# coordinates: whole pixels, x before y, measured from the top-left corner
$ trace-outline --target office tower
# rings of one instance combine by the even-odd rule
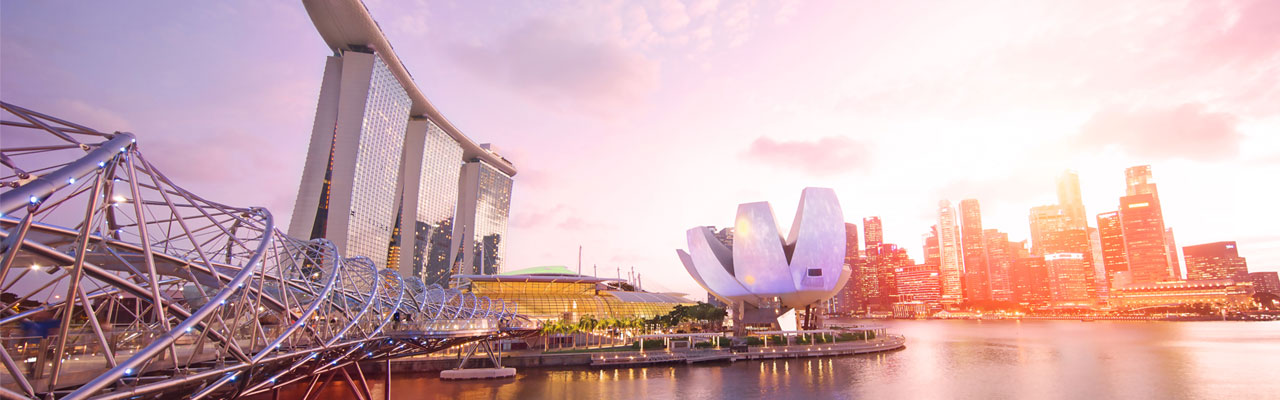
[[[937,225],[933,225],[929,234],[925,234],[923,241],[924,263],[930,265],[939,266],[940,262]]]
[[[1132,196],[1142,194],[1149,194],[1155,196],[1158,202],[1158,196],[1151,169],[1152,168],[1148,165],[1130,167],[1125,170],[1126,182],[1126,196]]]
[[[1166,227],[1164,236],[1166,245],[1166,255],[1170,275],[1172,280],[1182,280],[1181,265],[1181,261],[1178,255],[1178,248],[1174,239],[1172,228]]]
[[[1120,213],[1116,211],[1102,213],[1097,215],[1097,227],[1106,280],[1109,288],[1120,288],[1115,279],[1119,273],[1128,273],[1128,267],[1125,240],[1119,214]]]
[[[991,299],[997,301],[1012,301],[1013,297],[1009,279],[1010,270],[1016,257],[1008,239],[1008,234],[994,229],[986,229],[983,233],[987,255],[987,262]]]
[[[1098,229],[1094,227],[1087,227],[1090,253],[1091,258],[1087,260],[1090,264],[1093,275],[1093,285],[1096,292],[1096,298],[1101,299],[1107,299],[1109,291],[1109,285],[1108,276],[1105,270],[1105,263],[1102,250],[1100,233]]]
[[[508,179],[517,173],[512,164],[494,151],[467,138],[428,101],[375,23],[368,16],[354,24],[332,18],[315,19],[316,27],[334,55],[327,58],[314,123],[289,232],[293,237],[328,238],[345,257],[366,256],[380,267],[399,268],[402,277],[446,284],[455,247],[453,228],[461,189],[458,185],[464,161],[487,163]],[[501,236],[489,235],[487,244],[499,243]],[[465,247],[476,247],[469,236]],[[500,250],[490,257],[500,259]]]
[[[963,301],[962,278],[964,271],[959,229],[957,225],[956,213],[947,200],[943,200],[939,202],[938,219],[939,261],[942,290],[942,303],[957,304]]]
[[[507,224],[509,217],[510,198],[513,182],[512,177],[482,160],[474,160],[463,165],[459,182],[460,192],[454,239],[451,247],[455,252],[450,256],[455,265],[454,270],[466,274],[499,274],[502,270],[502,262],[505,255]]]
[[[1061,207],[1065,225],[1074,228],[1079,228],[1087,226],[1087,221],[1080,188],[1078,175],[1073,171],[1068,170],[1058,177],[1056,183],[1057,189],[1058,205]]]
[[[1236,241],[1224,241],[1183,247],[1183,251],[1186,262],[1188,280],[1205,280],[1230,279],[1240,282],[1249,281],[1246,259],[1239,256]]]
[[[381,267],[386,262],[396,216],[397,178],[406,128],[413,104],[405,89],[383,60],[383,55],[369,50],[339,49],[338,54],[327,59],[313,130],[289,233],[293,237],[328,238],[346,257],[367,256]]]
[[[896,268],[896,290],[898,294],[899,302],[920,302],[932,304],[938,304],[941,299],[939,271],[937,265],[919,264]]]
[[[1253,284],[1255,293],[1268,293],[1273,295],[1280,296],[1280,273],[1273,271],[1265,272],[1252,272],[1248,274],[1248,278]]]
[[[1121,198],[1119,215],[1125,243],[1125,250],[1131,283],[1154,283],[1172,279],[1169,268],[1163,223],[1159,205],[1154,195],[1147,193],[1126,196]]]
[[[1088,271],[1091,267],[1082,253],[1051,253],[1044,256],[1048,277],[1050,299],[1054,305],[1080,305],[1091,304],[1094,296],[1092,282],[1093,274]]]
[[[846,223],[846,249],[845,262],[854,274],[837,293],[833,298],[830,312],[838,314],[851,314],[857,311],[861,306],[859,299],[860,280],[858,276],[862,271],[858,238],[858,228],[856,224]]]
[[[870,275],[863,283],[861,290],[869,308],[881,310],[890,310],[893,303],[897,302],[898,297],[896,289],[896,269],[913,264],[912,263],[905,250],[893,244],[884,243],[874,248],[868,248],[866,256],[862,262],[864,272]]]
[[[977,199],[965,199],[960,202],[960,212],[961,242],[963,262],[965,273],[964,287],[966,300],[974,301],[991,300],[991,295],[989,279],[988,260],[981,219],[980,207]]]
[[[1010,275],[1010,281],[1013,294],[1013,301],[1023,304],[1034,305],[1040,305],[1047,304],[1050,298],[1048,271],[1046,267],[1044,257],[1020,257],[1015,260]]]
[[[1031,240],[1032,244],[1031,253],[1037,255],[1042,255],[1047,253],[1043,248],[1048,239],[1047,236],[1052,232],[1066,230],[1069,226],[1068,219],[1065,212],[1061,206],[1057,205],[1046,205],[1033,207],[1030,212],[1029,219],[1029,224]]]
[[[865,248],[869,249],[878,246],[883,243],[883,231],[880,217],[872,216],[863,219],[864,225],[864,234]]]
[[[1097,280],[1092,261],[1092,251],[1087,228],[1069,228],[1067,229],[1047,232],[1042,250],[1045,251],[1045,256],[1056,254],[1079,254],[1078,262],[1073,258],[1064,258],[1071,260],[1057,263],[1064,268],[1071,267],[1070,273],[1071,285],[1075,284],[1075,274],[1081,274],[1083,278],[1083,284],[1088,295],[1085,297],[1097,299],[1098,295]],[[1078,304],[1080,300],[1074,297],[1064,297],[1059,300],[1074,304]],[[1070,296],[1074,296],[1075,292],[1065,292]],[[1050,279],[1054,278],[1052,269]]]

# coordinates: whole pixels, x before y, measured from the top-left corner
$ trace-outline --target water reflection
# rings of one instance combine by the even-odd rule
[[[1176,323],[1155,322],[1001,321],[888,321],[891,330],[908,336],[907,349],[888,353],[830,358],[788,359],[602,370],[586,369],[521,369],[518,377],[496,381],[444,382],[431,373],[397,375],[392,382],[393,398],[415,399],[427,397],[462,399],[723,399],[794,398],[938,398],[971,399],[1006,398],[1069,399],[1087,398],[1164,399],[1275,398],[1280,391],[1280,379],[1275,379],[1276,360],[1280,360],[1280,323],[1212,322]],[[326,387],[321,398],[344,399],[351,393],[339,382]],[[375,398],[381,398],[382,382],[373,380]]]

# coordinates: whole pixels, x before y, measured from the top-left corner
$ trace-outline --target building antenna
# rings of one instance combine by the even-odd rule
[[[593,264],[593,277],[598,277],[597,265],[595,264]]]
[[[578,257],[578,275],[582,275],[582,247],[580,244],[579,248]]]

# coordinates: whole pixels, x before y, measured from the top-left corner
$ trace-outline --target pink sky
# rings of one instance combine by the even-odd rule
[[[1078,170],[1089,215],[1114,209],[1123,190],[1125,166],[1153,164],[1167,221],[1181,245],[1235,239],[1253,271],[1280,269],[1280,213],[1275,205],[1280,173],[1280,1],[1029,2],[748,2],[671,0],[652,2],[371,2],[367,4],[423,90],[451,121],[478,142],[495,142],[520,170],[513,198],[507,267],[576,264],[577,245],[584,245],[584,263],[608,271],[635,266],[649,288],[701,294],[674,254],[692,225],[730,225],[738,202],[771,201],[781,222],[789,223],[803,186],[835,187],[851,223],[876,214],[884,219],[886,240],[906,247],[917,261],[938,200],[980,199],[985,225],[1025,240],[1029,207],[1055,202],[1053,177],[1065,168]],[[327,50],[299,3],[289,2],[149,4],[6,2],[0,12],[0,98],[104,129],[134,131],[151,159],[191,190],[231,204],[267,206],[287,225],[301,170]]]

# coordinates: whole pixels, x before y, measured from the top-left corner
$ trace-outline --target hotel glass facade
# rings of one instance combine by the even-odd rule
[[[491,275],[501,272],[505,254],[507,227],[513,182],[512,178],[485,162],[477,160],[466,163],[463,167],[459,182],[460,188],[459,211],[454,232],[455,238],[451,247],[451,262],[456,264],[455,272],[463,274],[478,274]],[[472,239],[468,241],[462,240],[464,236]]]
[[[344,254],[348,256],[366,256],[373,260],[387,260],[387,241],[392,235],[396,214],[395,206],[397,202],[395,190],[400,164],[401,151],[411,103],[407,94],[380,58],[375,56],[372,76],[370,81],[362,124],[352,185],[350,217]]]
[[[449,255],[453,234],[453,223],[458,202],[458,184],[463,155],[462,147],[434,123],[429,121],[425,139],[418,192],[418,207],[413,236],[413,275],[422,278],[427,285],[436,284],[446,286],[451,272]]]

